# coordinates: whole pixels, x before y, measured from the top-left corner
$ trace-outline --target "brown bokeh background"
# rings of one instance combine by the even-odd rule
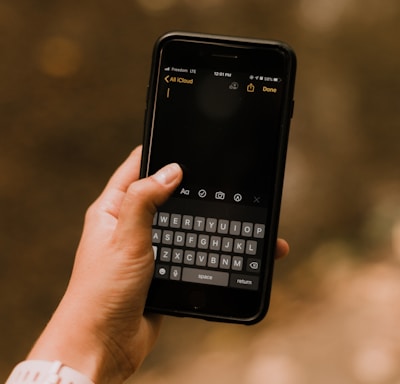
[[[0,281],[1,293],[0,380],[4,381],[14,364],[22,360],[51,314],[66,287],[86,208],[98,195],[113,170],[141,140],[146,88],[153,41],[168,30],[185,30],[284,40],[295,48],[298,58],[298,79],[296,89],[296,105],[290,140],[280,232],[291,244],[291,256],[277,263],[270,312],[263,323],[250,327],[209,323],[191,319],[166,319],[160,342],[132,382],[158,384],[201,383],[348,384],[400,384],[400,125],[400,3],[396,0],[204,0],[54,1],[0,0]]]

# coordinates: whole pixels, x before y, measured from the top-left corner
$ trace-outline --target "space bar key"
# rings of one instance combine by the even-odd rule
[[[182,281],[196,283],[212,285],[223,286],[228,286],[229,280],[229,273],[225,272],[215,271],[206,270],[202,269],[189,268],[185,267],[182,273]]]

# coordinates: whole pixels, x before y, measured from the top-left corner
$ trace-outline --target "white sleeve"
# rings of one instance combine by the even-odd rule
[[[58,361],[49,361],[27,360],[18,364],[13,370],[5,384],[94,384],[91,380],[84,375],[64,365]]]

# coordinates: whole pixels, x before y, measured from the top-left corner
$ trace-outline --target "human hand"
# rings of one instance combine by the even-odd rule
[[[103,192],[87,211],[82,237],[77,252],[71,279],[64,297],[49,323],[28,356],[29,360],[58,360],[91,378],[96,383],[121,383],[135,371],[150,351],[158,335],[161,323],[161,315],[144,313],[145,302],[153,272],[154,264],[151,240],[151,229],[153,216],[157,209],[170,195],[179,184],[182,178],[182,171],[177,164],[168,165],[154,175],[144,179],[138,180],[141,152],[140,146],[134,151],[112,177]],[[277,240],[276,259],[285,256],[289,251],[287,243],[283,240]]]

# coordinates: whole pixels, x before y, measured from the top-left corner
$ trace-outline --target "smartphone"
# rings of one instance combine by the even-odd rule
[[[296,64],[295,54],[289,46],[280,42],[188,33],[169,33],[160,38],[155,45],[148,92],[141,171],[141,177],[146,177],[170,162],[178,162],[184,171],[183,181],[165,205],[161,206],[153,220],[153,246],[155,258],[155,271],[147,301],[147,310],[170,315],[201,318],[207,320],[251,324],[258,322],[266,315],[269,304],[289,127],[293,109],[293,98]]]

